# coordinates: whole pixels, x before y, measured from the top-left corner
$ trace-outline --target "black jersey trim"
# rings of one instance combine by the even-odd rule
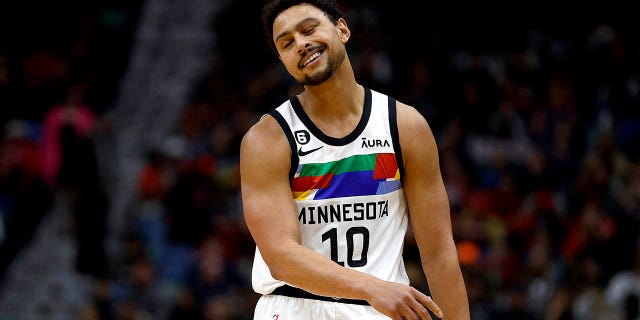
[[[315,125],[304,111],[299,101],[296,96],[292,97],[290,101],[297,116],[309,130],[313,135],[326,144],[336,146],[344,146],[354,141],[364,130],[368,122],[371,112],[371,90],[365,87],[365,96],[363,110],[360,120],[355,129],[350,133],[344,137],[340,138],[331,137],[325,134]]]
[[[289,181],[292,181],[297,169],[299,163],[299,159],[296,150],[297,146],[291,130],[289,126],[286,121],[278,111],[274,109],[274,110],[269,111],[269,114],[277,121],[284,133],[288,141],[290,147],[291,159],[289,174]]]
[[[270,294],[297,298],[308,299],[341,303],[361,305],[371,305],[365,300],[350,299],[342,298],[338,299],[330,297],[316,295],[303,290],[299,288],[286,285],[277,288]]]
[[[390,132],[392,139],[395,155],[396,161],[399,169],[400,175],[400,180],[403,181],[404,175],[404,165],[398,130],[396,100],[392,97],[388,96],[388,110],[389,118]]]

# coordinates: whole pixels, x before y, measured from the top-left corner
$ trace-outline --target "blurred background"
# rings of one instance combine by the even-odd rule
[[[266,46],[259,17],[261,1],[190,0],[36,1],[2,1],[0,11],[0,319],[217,319],[251,319],[257,296],[250,288],[250,274],[255,246],[243,222],[239,191],[238,148],[243,133],[263,114],[300,90]],[[442,172],[450,199],[453,228],[469,296],[473,319],[639,319],[640,257],[638,233],[640,211],[640,26],[621,9],[585,8],[581,12],[528,2],[493,9],[483,4],[418,5],[409,1],[340,1],[353,35],[347,47],[359,82],[416,107],[430,123],[439,146]],[[427,291],[415,243],[408,233],[404,254],[413,285]]]

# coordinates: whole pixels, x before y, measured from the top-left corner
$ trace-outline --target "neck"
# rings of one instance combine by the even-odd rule
[[[348,59],[345,59],[343,64],[329,80],[317,86],[304,86],[305,90],[299,95],[299,99],[303,107],[308,114],[323,118],[342,118],[353,113],[360,114],[363,108],[364,96],[364,89],[356,82],[353,70]]]

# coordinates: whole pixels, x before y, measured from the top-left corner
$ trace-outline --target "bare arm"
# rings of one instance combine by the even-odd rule
[[[366,281],[366,275],[355,272],[350,272],[302,245],[299,225],[288,179],[290,156],[289,146],[276,122],[270,117],[266,117],[248,132],[242,141],[240,153],[242,196],[245,219],[249,229],[273,277],[279,279],[313,293],[326,296],[342,296],[352,298],[362,298],[362,293],[358,286],[359,282]]]
[[[470,319],[467,295],[452,234],[449,202],[440,171],[437,147],[432,133],[426,120],[413,107],[398,103],[398,114],[399,132],[405,167],[405,175],[403,185],[409,208],[413,231],[420,251],[423,268],[428,280],[430,290],[435,300],[442,309],[445,315],[445,319]]]
[[[426,311],[423,306],[427,306],[438,314],[438,308],[432,300],[411,287],[381,280],[370,275],[340,266],[329,259],[301,245],[300,229],[295,206],[292,197],[288,176],[290,164],[290,149],[282,131],[272,117],[264,117],[261,121],[249,130],[243,139],[240,151],[240,164],[243,206],[246,223],[273,277],[318,295],[367,300],[376,309],[394,319],[417,319],[415,313],[427,319]]]

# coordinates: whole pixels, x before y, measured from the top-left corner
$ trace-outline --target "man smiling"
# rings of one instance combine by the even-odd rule
[[[262,295],[255,309],[254,319],[430,319],[427,308],[437,316],[449,319],[469,319],[469,307],[452,234],[448,199],[440,172],[436,143],[426,120],[414,108],[357,83],[345,47],[352,33],[333,1],[301,1],[275,0],[264,5],[262,18],[268,43],[293,78],[304,86],[304,90],[270,112],[248,131],[242,141],[240,158],[243,207],[247,225],[257,245],[252,278],[254,290]],[[434,300],[410,286],[401,251],[410,219],[421,254],[422,263]]]

